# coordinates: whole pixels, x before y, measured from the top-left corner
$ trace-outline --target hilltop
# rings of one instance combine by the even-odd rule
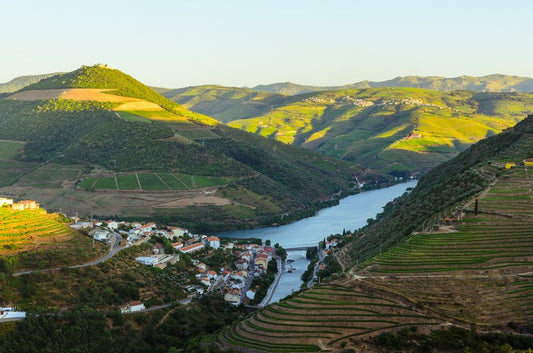
[[[347,89],[309,93],[291,96],[215,86],[200,86],[173,92],[171,98],[192,110],[210,115],[234,127],[289,144],[296,145],[321,152],[325,154],[364,165],[365,167],[399,176],[413,172],[426,170],[453,157],[473,143],[513,125],[533,111],[533,95],[520,93],[478,93],[470,91],[456,91],[448,93],[416,88],[393,88]]]
[[[365,351],[437,351],[454,352],[481,351],[489,347],[494,351],[532,348],[532,309],[533,283],[531,255],[533,251],[533,199],[530,167],[522,161],[533,156],[533,115],[511,129],[478,142],[455,158],[434,169],[423,177],[413,191],[388,204],[376,220],[369,220],[369,225],[340,240],[324,263],[339,269],[318,274],[325,283],[289,296],[280,302],[252,314],[245,320],[227,327],[209,340],[227,347],[272,352],[311,352],[329,350],[334,352]]]
[[[466,90],[478,92],[516,92],[529,93],[533,92],[533,79],[528,77],[524,77],[496,74],[479,77],[467,76],[462,76],[450,78],[435,76],[405,76],[383,81],[364,81],[338,86],[319,86],[301,85],[289,82],[260,85],[253,87],[254,90],[275,93],[279,93],[289,95],[294,95],[313,92],[343,89],[357,89],[370,88],[393,87],[402,87],[419,88],[435,90],[447,92],[458,90]]]
[[[207,116],[192,112],[165,98],[133,78],[117,70],[100,64],[42,80],[0,101],[0,140],[0,150],[3,154],[3,191],[36,199],[48,208],[103,216],[116,215],[123,217],[141,216],[204,229],[253,226],[297,219],[329,204],[345,193],[357,192],[355,177],[374,179],[373,175],[357,166],[303,149],[289,146],[228,127]]]

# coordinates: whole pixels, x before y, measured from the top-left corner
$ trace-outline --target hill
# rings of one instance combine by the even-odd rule
[[[424,176],[414,190],[388,205],[378,219],[369,221],[369,225],[342,239],[341,244],[325,262],[329,264],[339,261],[338,268],[346,269],[325,280],[325,284],[292,295],[280,302],[250,315],[247,319],[224,329],[212,340],[227,347],[250,348],[267,352],[297,351],[302,352],[329,350],[336,352],[361,351],[480,351],[488,347],[495,349],[527,349],[533,346],[531,321],[533,317],[530,302],[533,295],[533,284],[531,255],[533,251],[533,195],[530,188],[531,178],[529,168],[520,161],[533,155],[533,115],[511,129],[478,142],[455,158],[436,168]]]
[[[278,99],[275,104],[265,106],[259,116],[230,121],[227,125],[290,144],[302,146],[332,156],[361,164],[372,169],[397,174],[426,170],[453,157],[473,143],[513,125],[533,111],[533,95],[518,93],[478,93],[467,91],[457,91],[449,93],[413,88],[374,88],[376,89],[341,90],[306,94]],[[231,101],[237,104],[231,111],[238,111],[244,105]]]
[[[43,79],[51,77],[62,73],[50,73],[48,74],[32,75],[16,77],[8,82],[4,83],[0,83],[0,93],[12,93],[17,91],[27,86],[37,82]]]
[[[357,166],[303,149],[289,146],[221,125],[212,118],[190,111],[160,95],[124,73],[98,64],[40,81],[0,101],[0,140],[4,155],[5,175],[3,191],[36,199],[48,208],[104,216],[140,217],[153,218],[198,229],[237,227],[276,223],[301,217],[329,204],[344,193],[357,191],[354,181],[355,176],[362,178],[367,173]]]
[[[313,92],[343,89],[357,89],[370,88],[393,87],[405,87],[429,89],[447,92],[457,90],[466,90],[478,92],[516,92],[529,93],[533,92],[533,79],[528,77],[524,77],[496,74],[479,77],[467,76],[461,76],[452,78],[448,78],[436,76],[413,76],[397,77],[393,79],[384,81],[362,81],[351,84],[339,86],[317,86],[301,85],[289,82],[260,85],[253,87],[254,90],[289,95],[294,95]]]
[[[215,118],[224,123],[241,118],[246,118],[261,115],[273,107],[281,104],[286,101],[285,95],[262,92],[246,88],[228,87],[216,85],[204,85],[171,90],[162,92],[162,95],[177,103],[181,104],[186,108]]]
[[[23,269],[43,269],[61,266],[78,264],[92,259],[99,256],[103,253],[103,247],[99,245],[93,248],[90,238],[68,227],[66,222],[71,221],[57,214],[49,214],[43,210],[14,210],[8,207],[0,207],[0,273],[9,273]]]

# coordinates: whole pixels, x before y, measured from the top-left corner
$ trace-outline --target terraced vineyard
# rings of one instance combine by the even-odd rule
[[[443,321],[390,298],[376,294],[371,294],[366,290],[357,285],[350,286],[338,285],[326,285],[314,288],[277,304],[272,305],[259,312],[255,313],[247,320],[224,329],[217,338],[223,344],[273,352],[307,352],[320,351],[322,347],[339,345],[344,341],[371,334],[403,327],[428,326],[439,326]]]
[[[415,234],[388,251],[369,260],[359,266],[362,273],[380,273],[403,274],[459,271],[466,272],[491,270],[501,273],[529,272],[533,263],[533,220],[531,216],[533,212],[533,195],[530,188],[531,179],[525,167],[517,167],[506,172],[485,194],[478,198],[479,216],[469,212],[466,217],[453,227],[452,232],[439,232],[428,234]]]
[[[481,217],[469,216],[457,227],[457,231],[449,233],[416,234],[389,251],[375,257],[362,264],[363,272],[400,274],[460,271],[472,271],[495,270],[504,272],[510,268],[519,267],[525,271],[532,265],[531,256],[533,252],[533,223],[494,215],[484,215]]]
[[[346,347],[356,347],[356,352],[371,341],[369,337],[400,330],[404,327],[419,327],[418,332],[427,332],[438,327],[457,326],[468,329],[474,325],[483,331],[508,330],[512,323],[529,323],[533,317],[533,221],[531,214],[533,199],[530,188],[530,176],[523,166],[505,170],[501,160],[485,164],[479,170],[497,176],[493,184],[478,197],[478,215],[474,211],[474,200],[468,200],[462,207],[468,211],[457,223],[442,226],[430,233],[415,233],[403,239],[394,247],[352,268],[347,279],[311,289],[255,313],[246,320],[225,329],[218,336],[218,341],[228,346],[251,348],[268,352],[301,352],[339,349]]]
[[[174,191],[197,189],[227,184],[236,178],[228,177],[219,177],[195,176],[179,173],[159,172],[161,173],[138,173],[109,177],[89,177],[83,180],[79,185],[80,188],[96,190],[100,189],[105,190],[114,189],[123,191],[132,190]]]
[[[61,241],[71,238],[73,235],[73,231],[63,223],[59,223],[57,215],[49,215],[40,211],[18,211],[3,207],[0,210],[0,255],[5,255],[25,250],[41,243],[47,243]]]

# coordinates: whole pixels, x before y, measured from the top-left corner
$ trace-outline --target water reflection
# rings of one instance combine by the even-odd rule
[[[305,271],[310,261],[306,259],[305,254],[306,256],[306,251],[290,251],[287,258],[295,261],[291,264],[295,269],[290,273],[285,271],[282,275],[270,302],[270,304],[274,303],[285,297],[295,291],[299,290],[301,285],[301,276]]]

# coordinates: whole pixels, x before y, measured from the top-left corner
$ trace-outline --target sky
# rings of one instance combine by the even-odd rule
[[[72,71],[83,65],[103,63],[126,72],[147,85],[173,88],[204,84],[252,87],[259,84],[289,81],[308,85],[341,85],[365,80],[378,81],[410,75],[455,77],[462,75],[480,76],[495,73],[533,77],[533,0],[484,1],[474,0],[402,0],[364,0],[304,0],[132,0],[124,1],[26,0],[22,1],[3,1],[0,5],[0,83],[22,75]]]

